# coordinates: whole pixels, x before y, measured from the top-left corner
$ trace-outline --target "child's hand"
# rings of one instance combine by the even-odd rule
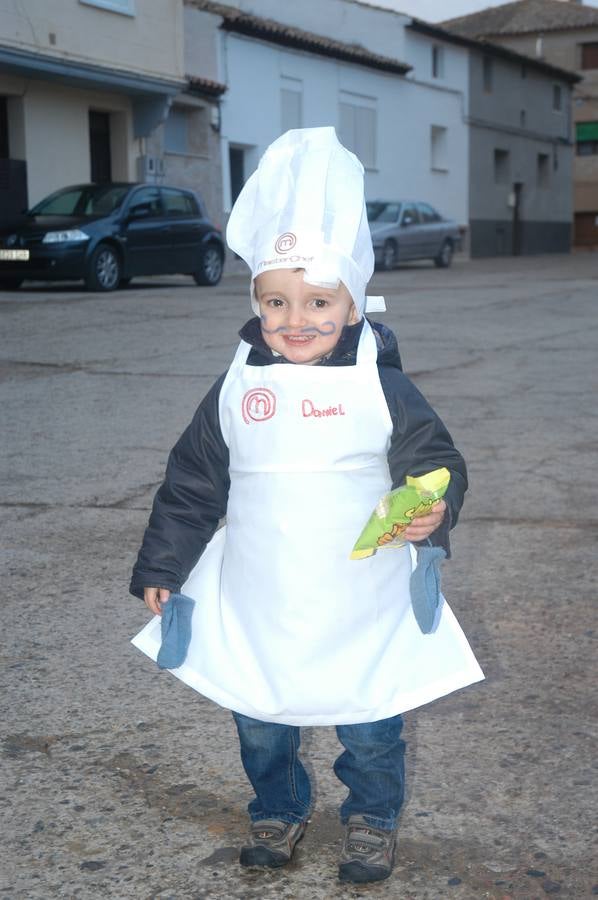
[[[168,601],[171,592],[168,589],[155,587],[144,587],[144,602],[153,614],[157,615],[161,615],[162,611],[162,605]]]
[[[430,536],[442,522],[447,508],[444,500],[440,500],[431,507],[431,511],[426,515],[414,518],[404,533],[405,539],[412,542],[424,540]]]

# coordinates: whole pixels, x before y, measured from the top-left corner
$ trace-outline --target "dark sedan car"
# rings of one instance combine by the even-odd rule
[[[376,264],[380,269],[389,270],[406,260],[432,259],[437,267],[450,267],[455,250],[460,249],[461,233],[456,221],[444,218],[429,204],[416,201],[388,201],[378,200],[367,202],[367,213],[373,242]]]
[[[113,183],[79,185],[63,188],[41,201],[17,221],[3,227],[0,233],[0,287],[16,289],[25,280],[84,280],[88,290],[109,291],[126,284],[135,276],[179,273],[190,274],[199,285],[216,285],[221,278],[225,251],[221,231],[210,222],[202,202],[194,192],[177,188],[144,184]]]

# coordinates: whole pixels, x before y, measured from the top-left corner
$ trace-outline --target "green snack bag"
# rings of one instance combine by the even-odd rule
[[[445,468],[440,468],[421,476],[415,477],[407,476],[406,484],[386,494],[380,499],[353,548],[350,559],[362,559],[374,555],[379,549],[403,547],[406,542],[402,536],[413,518],[427,514],[431,506],[445,494],[450,480],[450,472]]]

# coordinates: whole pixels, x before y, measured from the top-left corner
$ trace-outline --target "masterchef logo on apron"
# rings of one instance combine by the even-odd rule
[[[242,400],[242,413],[245,423],[265,421],[273,417],[276,411],[276,398],[274,393],[270,390],[266,388],[256,388],[246,392]]]
[[[275,252],[279,253],[284,253],[288,252],[294,248],[296,244],[296,235],[291,232],[285,232],[279,236],[275,243]]]

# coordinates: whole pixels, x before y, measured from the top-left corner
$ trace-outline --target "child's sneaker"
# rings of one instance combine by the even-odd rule
[[[383,880],[391,874],[393,867],[396,842],[396,831],[384,830],[370,826],[361,815],[352,815],[347,822],[339,867],[339,879],[344,882],[362,883]]]
[[[240,855],[240,865],[247,867],[266,867],[275,868],[283,866],[291,860],[296,845],[303,836],[306,828],[306,822],[290,823],[274,819],[267,819],[253,822],[250,831],[250,843],[246,846],[242,847]]]

